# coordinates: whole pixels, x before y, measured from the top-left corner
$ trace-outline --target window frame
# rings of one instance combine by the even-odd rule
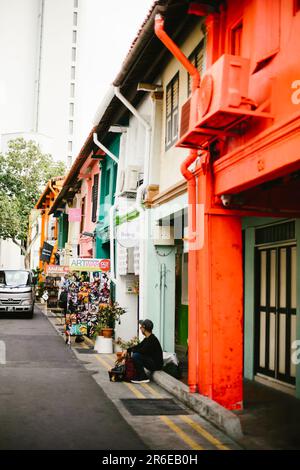
[[[179,77],[179,70],[169,82],[166,87],[166,99],[165,103],[166,107],[165,126],[165,151],[169,150],[177,141],[179,137],[179,84],[180,86]],[[171,110],[168,114],[168,99],[169,89],[171,94]],[[177,101],[175,105],[174,104],[175,86],[177,86]],[[169,141],[169,135],[171,132],[171,137]],[[170,125],[170,131],[168,130]]]
[[[188,56],[188,60],[196,67],[200,74],[200,77],[204,69],[204,52],[205,54],[204,45],[204,39],[202,39],[194,49],[190,55]],[[191,94],[191,77],[189,73],[187,73],[187,96],[188,98]],[[199,64],[195,63],[197,59],[198,55],[199,53],[199,57],[201,65],[201,70],[199,70]]]

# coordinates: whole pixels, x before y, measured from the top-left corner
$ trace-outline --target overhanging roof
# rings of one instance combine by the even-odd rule
[[[193,26],[199,21],[199,17],[192,16],[187,14],[191,0],[156,0],[153,4],[137,35],[132,44],[119,72],[112,85],[119,87],[122,94],[135,106],[144,98],[145,92],[137,91],[137,85],[140,81],[152,83],[162,69],[163,64],[171,58],[171,54],[156,36],[154,30],[154,20],[157,13],[163,14],[165,18],[165,29],[174,40],[180,38],[182,42]],[[98,138],[101,142],[107,136],[110,126],[118,123],[128,115],[128,110],[114,94],[111,86],[96,115],[96,121],[78,156],[74,162],[67,176],[63,187],[51,209],[50,214],[63,205],[63,199],[70,198],[74,192],[74,184],[81,168],[91,153],[99,150],[93,141],[93,132],[97,133]]]

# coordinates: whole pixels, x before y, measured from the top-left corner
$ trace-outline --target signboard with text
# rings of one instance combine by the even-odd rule
[[[49,264],[46,268],[46,275],[64,275],[68,273],[69,273],[70,270],[68,266],[64,266]]]
[[[72,271],[77,271],[98,272],[96,271],[108,272],[110,269],[110,260],[108,259],[83,258],[82,258],[74,258],[70,259],[69,269]]]

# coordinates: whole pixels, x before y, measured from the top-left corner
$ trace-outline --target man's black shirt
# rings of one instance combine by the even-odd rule
[[[162,369],[163,365],[163,354],[161,346],[157,338],[153,333],[149,336],[144,338],[142,342],[135,346],[128,348],[128,352],[137,352],[146,356],[152,358],[155,364],[156,370]]]

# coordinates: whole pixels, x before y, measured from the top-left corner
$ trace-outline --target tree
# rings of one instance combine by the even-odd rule
[[[21,249],[22,253],[25,257],[25,267],[28,262],[27,260],[30,250],[35,239],[27,247],[27,240],[30,212],[36,203],[46,183],[52,178],[56,176],[63,176],[66,171],[65,164],[61,161],[54,161],[51,155],[42,153],[38,145],[33,141],[26,141],[22,138],[18,138],[9,142],[7,153],[0,153],[0,238],[5,239],[10,239]]]

